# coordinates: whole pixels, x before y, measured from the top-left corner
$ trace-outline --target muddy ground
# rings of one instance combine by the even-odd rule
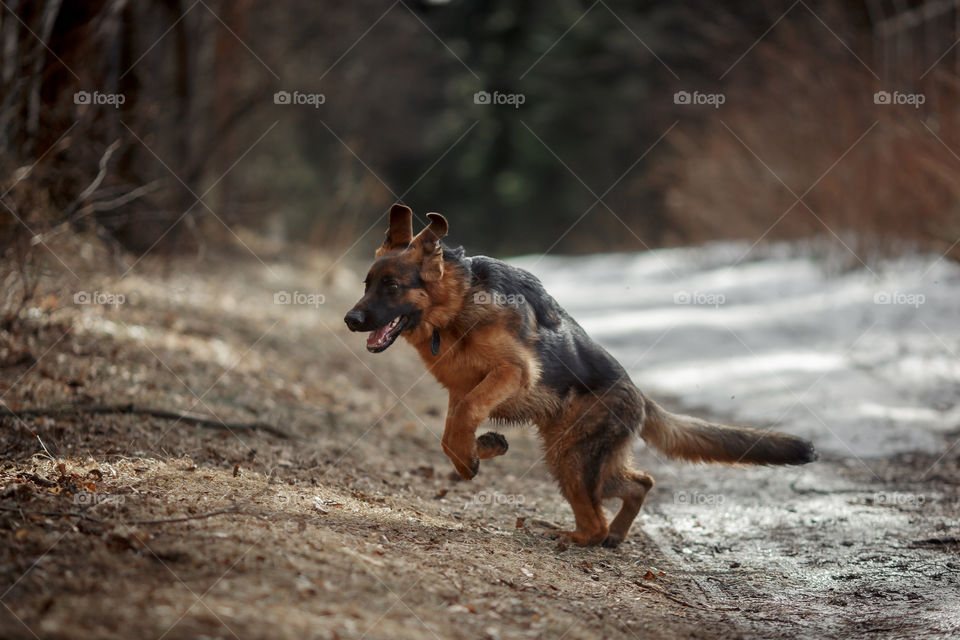
[[[359,267],[313,257],[255,259],[231,254],[204,259],[144,260],[122,279],[127,264],[85,269],[72,263],[75,276],[52,267],[39,294],[0,342],[0,395],[7,410],[50,408],[60,412],[3,417],[0,444],[0,637],[7,638],[729,638],[951,638],[960,633],[960,447],[946,440],[942,456],[904,454],[892,459],[829,458],[800,469],[743,469],[673,463],[638,445],[637,464],[658,482],[626,543],[616,550],[560,546],[547,535],[553,527],[571,527],[573,518],[541,462],[533,430],[507,429],[510,453],[484,463],[474,482],[455,482],[439,445],[446,398],[405,343],[375,357],[364,350],[363,337],[347,333],[340,318],[360,291]],[[160,411],[207,416],[205,425],[176,419]],[[274,303],[277,292],[290,292],[292,304]],[[102,294],[87,305],[76,293]],[[116,413],[85,413],[95,406]]]

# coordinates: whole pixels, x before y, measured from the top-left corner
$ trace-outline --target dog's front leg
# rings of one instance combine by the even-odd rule
[[[476,386],[461,398],[456,398],[451,394],[445,429],[442,441],[442,447],[445,454],[453,463],[459,475],[465,479],[473,479],[479,468],[479,459],[475,433],[480,424],[487,419],[493,409],[516,393],[520,387],[523,378],[521,368],[515,365],[504,364],[495,368]]]

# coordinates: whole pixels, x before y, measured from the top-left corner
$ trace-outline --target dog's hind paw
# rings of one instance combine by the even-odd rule
[[[478,451],[478,455],[480,459],[486,459],[498,456],[503,455],[508,451],[509,446],[505,437],[501,434],[494,432],[487,432],[477,438],[476,442]]]
[[[606,538],[602,541],[601,546],[608,548],[615,548],[621,544],[624,539],[622,535],[612,534],[608,534]]]

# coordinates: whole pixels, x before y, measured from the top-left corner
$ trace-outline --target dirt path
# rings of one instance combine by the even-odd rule
[[[223,266],[178,264],[175,276],[149,261],[123,282],[83,273],[84,283],[53,286],[17,333],[4,335],[0,395],[8,408],[126,403],[217,416],[229,424],[201,426],[138,414],[4,418],[0,439],[0,637],[311,638],[505,638],[952,637],[960,628],[956,452],[923,477],[930,460],[908,458],[871,464],[831,459],[801,470],[706,468],[672,464],[642,450],[637,459],[659,482],[638,525],[620,550],[559,548],[545,536],[551,525],[569,526],[571,515],[541,463],[533,433],[509,429],[510,454],[486,463],[475,482],[453,482],[438,443],[446,400],[405,344],[373,357],[339,320],[361,278],[319,262],[282,263],[230,262]],[[125,295],[118,306],[72,304],[80,289]],[[267,421],[288,437],[231,425]],[[288,291],[296,304],[273,304],[280,291]]]
[[[960,627],[960,565],[957,553],[957,486],[921,478],[933,459],[916,457],[890,461],[866,460],[827,459],[803,470],[719,470],[661,465],[660,494],[648,504],[644,532],[716,605],[734,607],[731,618],[752,637],[862,637],[955,637]]]

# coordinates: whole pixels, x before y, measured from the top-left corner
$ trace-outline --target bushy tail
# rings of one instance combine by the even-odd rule
[[[806,464],[818,458],[813,446],[809,441],[793,436],[773,431],[721,425],[707,422],[698,418],[670,413],[651,400],[646,399],[644,420],[641,435],[644,440],[663,453],[671,457],[693,461],[782,465]]]

